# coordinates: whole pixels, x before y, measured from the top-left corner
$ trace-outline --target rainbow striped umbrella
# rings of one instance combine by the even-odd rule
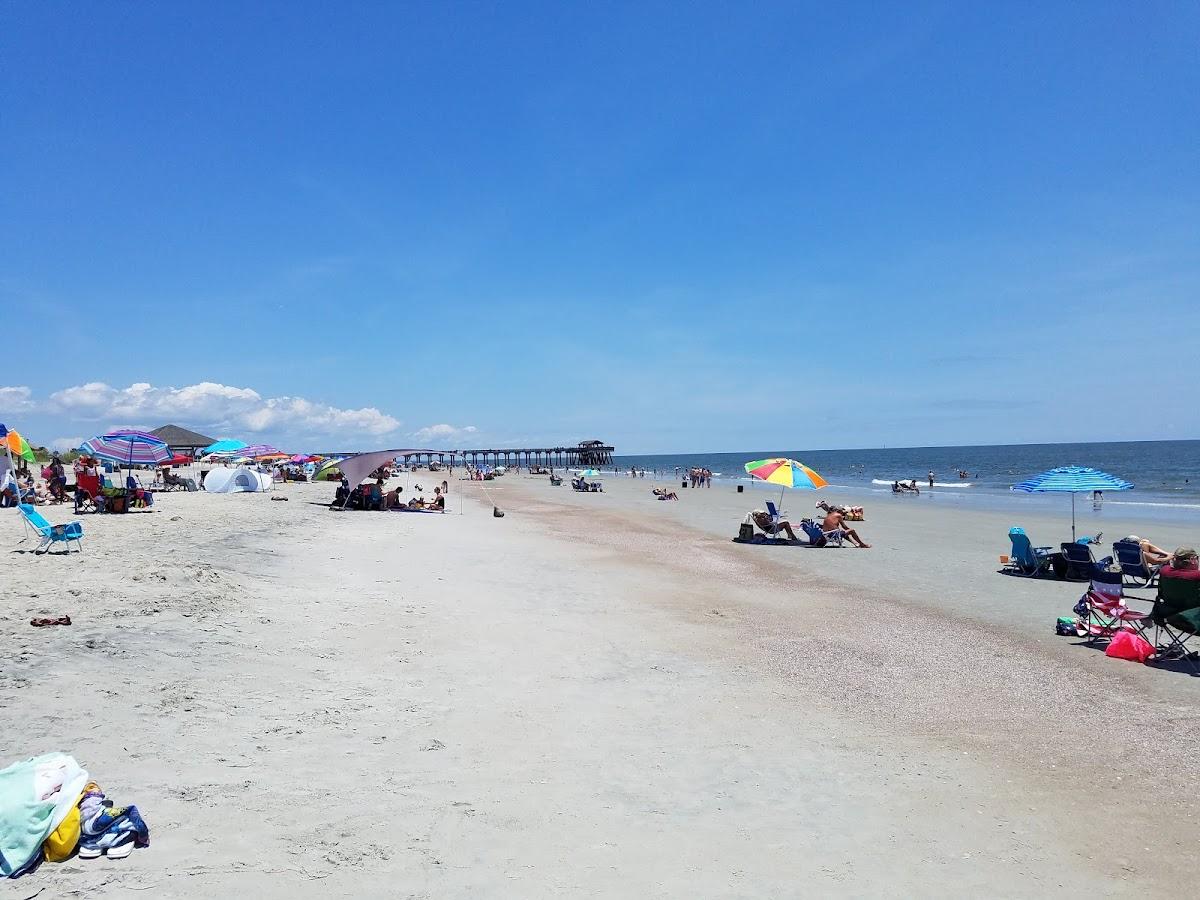
[[[817,472],[797,461],[786,458],[772,458],[747,462],[744,467],[746,472],[755,478],[764,482],[781,486],[780,506],[782,510],[783,489],[790,488],[814,490],[826,486],[827,482]]]
[[[813,490],[827,486],[826,480],[812,469],[797,461],[786,458],[771,458],[745,463],[745,471],[758,480],[788,488],[806,489]]]

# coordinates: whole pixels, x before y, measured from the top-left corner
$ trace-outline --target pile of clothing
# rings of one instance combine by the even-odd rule
[[[94,858],[104,855],[114,859],[127,857],[134,848],[149,846],[149,829],[135,806],[115,807],[100,788],[70,755],[51,753],[16,763],[0,771],[0,876],[15,878],[33,871],[43,860],[62,862],[77,852],[80,858]]]

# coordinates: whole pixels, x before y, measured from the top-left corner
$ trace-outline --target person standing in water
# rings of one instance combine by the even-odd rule
[[[931,469],[928,473],[928,483],[930,489],[934,486],[934,473]]]

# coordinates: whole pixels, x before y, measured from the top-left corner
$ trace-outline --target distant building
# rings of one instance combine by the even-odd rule
[[[176,425],[170,424],[160,427],[150,432],[168,445],[169,449],[175,452],[194,457],[198,451],[213,444],[216,439]]]

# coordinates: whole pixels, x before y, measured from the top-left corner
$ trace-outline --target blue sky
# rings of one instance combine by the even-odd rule
[[[67,442],[118,425],[175,422],[204,431],[302,448],[538,444],[601,437],[630,452],[1199,437],[1200,75],[1200,5],[1179,3],[829,5],[487,4],[218,4],[6,4],[0,26],[0,301],[22,323],[0,386],[0,417],[38,443]]]

